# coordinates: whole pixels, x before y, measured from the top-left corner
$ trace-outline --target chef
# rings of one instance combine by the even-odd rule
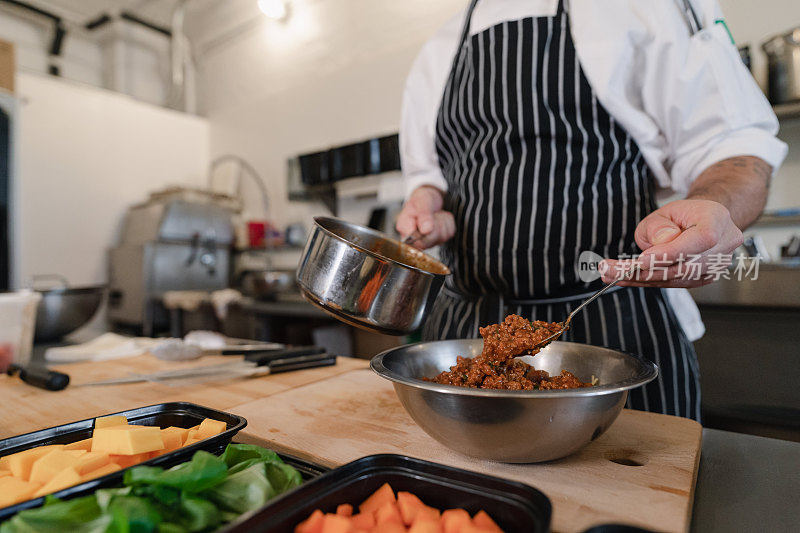
[[[406,81],[400,137],[402,168],[409,195],[396,224],[401,236],[416,234],[419,249],[440,245],[441,259],[453,270],[422,333],[426,339],[477,337],[479,326],[499,322],[510,312],[538,320],[559,321],[600,285],[619,276],[637,253],[640,273],[597,300],[574,320],[565,340],[620,349],[656,362],[661,370],[657,380],[629,395],[628,407],[700,420],[699,364],[691,342],[704,334],[699,312],[685,289],[711,282],[720,264],[742,241],[742,231],[760,215],[765,203],[769,180],[786,155],[786,146],[776,138],[777,118],[741,61],[716,0],[472,0],[466,10],[448,23],[423,47]],[[588,280],[579,262],[602,255],[602,279]],[[683,196],[658,206],[655,199],[667,191]]]

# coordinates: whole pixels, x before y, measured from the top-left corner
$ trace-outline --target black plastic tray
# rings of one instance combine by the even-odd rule
[[[330,471],[275,500],[263,508],[243,517],[222,531],[239,533],[262,531],[273,533],[290,533],[317,508],[325,512],[334,512],[338,504],[349,503],[355,507],[387,481],[395,491],[411,491],[428,505],[439,509],[462,508],[473,514],[482,509],[486,511],[506,533],[532,533],[549,531],[551,508],[550,500],[541,492],[529,486],[519,483],[426,461],[398,455],[383,454],[365,457]]]
[[[225,422],[227,427],[224,432],[188,447],[179,449],[141,463],[160,466],[171,466],[190,459],[196,450],[204,450],[218,454],[247,423],[245,418],[229,413],[187,402],[174,402],[153,405],[114,413],[101,414],[94,418],[113,415],[124,415],[131,424],[156,425],[162,428],[173,426],[187,428],[198,425],[205,417]],[[0,457],[43,445],[71,443],[91,437],[95,419],[91,418],[0,440]],[[120,484],[125,468],[116,472],[59,491],[53,494],[62,499],[85,495],[99,488]],[[0,522],[22,510],[42,506],[45,497],[40,497],[0,509]]]

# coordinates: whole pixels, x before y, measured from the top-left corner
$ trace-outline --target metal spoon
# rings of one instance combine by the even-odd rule
[[[415,230],[415,231],[404,239],[402,240],[402,244],[411,246],[411,243],[421,238],[422,237],[421,233],[417,230]]]
[[[630,279],[635,272],[640,268],[635,264],[631,268],[622,275],[613,281],[607,284],[591,296],[582,302],[579,306],[575,308],[561,324],[561,328],[555,333],[539,342],[531,348],[534,350],[541,349],[558,338],[563,332],[567,330],[572,319],[586,306],[605,293],[619,282]]]

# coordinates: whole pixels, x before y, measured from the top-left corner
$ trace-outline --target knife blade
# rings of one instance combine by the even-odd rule
[[[236,361],[198,367],[157,372],[149,374],[134,374],[130,376],[77,384],[73,386],[94,386],[146,382],[156,382],[205,377],[248,377],[259,376],[302,369],[334,365],[336,361],[336,356],[325,353],[296,353],[301,350],[296,350],[292,354],[275,357],[273,353],[264,354],[253,360]]]

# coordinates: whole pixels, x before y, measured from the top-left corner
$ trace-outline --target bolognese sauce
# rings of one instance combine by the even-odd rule
[[[540,370],[514,358],[525,355],[533,355],[539,352],[537,344],[562,329],[561,323],[551,323],[540,321],[530,321],[517,315],[508,315],[502,323],[482,327],[479,331],[484,340],[482,353],[474,358],[458,357],[456,365],[434,377],[426,380],[442,384],[488,389],[525,390],[567,389],[589,387],[593,383],[584,383],[567,370],[562,370],[560,375],[550,376],[548,372]]]

